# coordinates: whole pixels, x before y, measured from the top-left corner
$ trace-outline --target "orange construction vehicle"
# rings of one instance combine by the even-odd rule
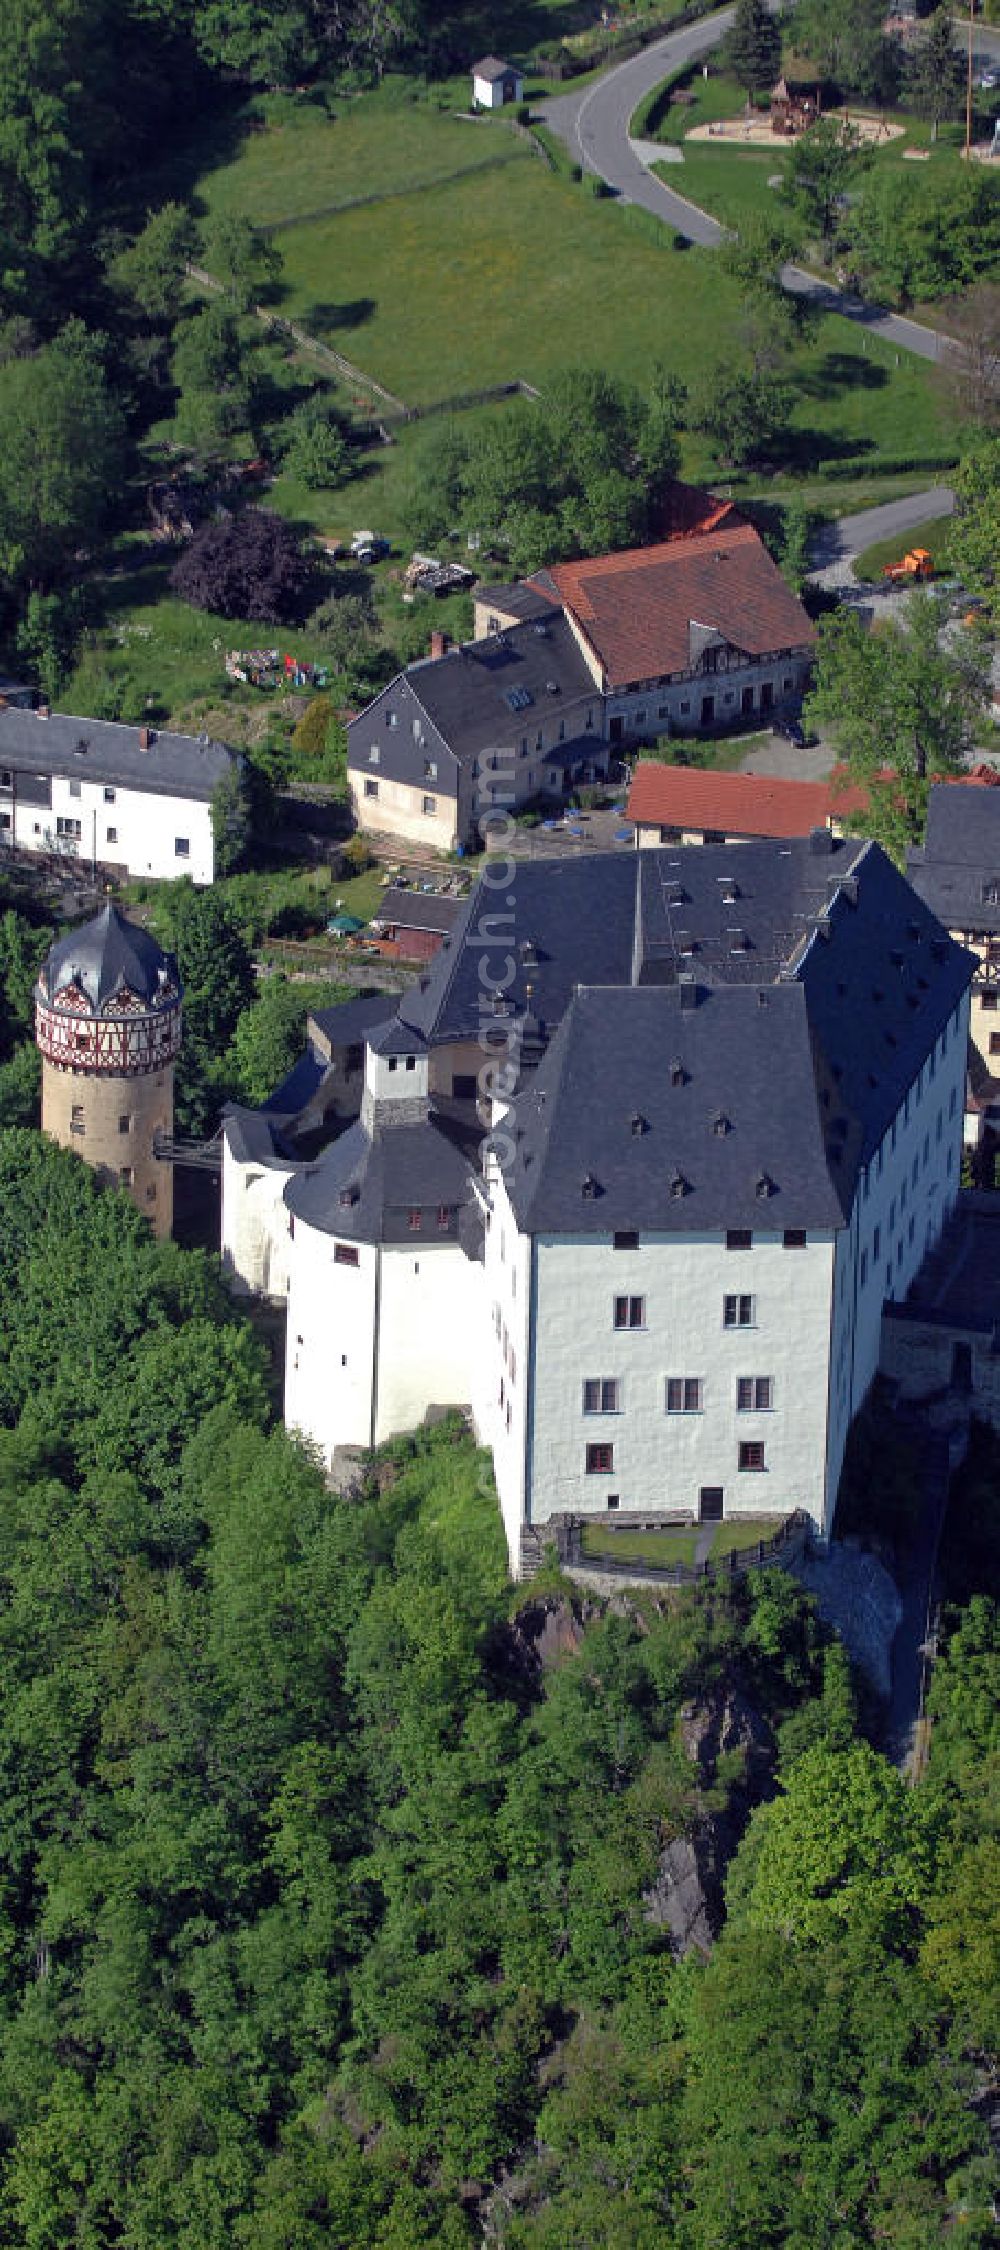
[[[934,574],[934,566],[930,552],[922,548],[914,548],[906,553],[901,561],[885,566],[882,571],[882,576],[894,582],[909,580],[924,581],[931,579]]]

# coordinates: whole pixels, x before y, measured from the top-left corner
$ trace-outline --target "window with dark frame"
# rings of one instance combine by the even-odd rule
[[[620,1412],[621,1386],[619,1378],[584,1378],[583,1387],[583,1412],[588,1415],[616,1413]]]
[[[738,1452],[738,1470],[761,1473],[765,1471],[765,1449],[763,1441],[740,1441]]]
[[[769,1376],[744,1376],[737,1379],[737,1410],[741,1412],[752,1411],[770,1411],[773,1404],[773,1379]]]
[[[666,1379],[665,1394],[665,1407],[668,1414],[701,1412],[703,1403],[703,1383],[701,1378],[675,1377]]]
[[[724,1328],[747,1327],[754,1325],[754,1297],[749,1294],[725,1294],[724,1299]]]
[[[357,1267],[359,1263],[359,1251],[356,1246],[343,1243],[336,1243],[334,1250],[334,1260],[335,1264]]]
[[[613,1233],[613,1248],[617,1251],[636,1250],[639,1246],[639,1236],[637,1232],[621,1231]]]
[[[587,1444],[585,1459],[586,1474],[613,1474],[613,1462],[614,1452],[613,1445],[609,1443]]]
[[[788,1249],[798,1249],[807,1247],[807,1235],[806,1230],[788,1228],[783,1231],[783,1248]]]
[[[423,1218],[422,1210],[413,1207],[408,1214],[408,1227],[410,1232],[418,1232],[422,1230]]]
[[[752,1231],[743,1229],[729,1229],[726,1233],[726,1250],[731,1251],[749,1250],[752,1246]]]
[[[642,1329],[645,1325],[645,1299],[641,1296],[627,1296],[623,1295],[614,1297],[613,1325],[617,1329]]]

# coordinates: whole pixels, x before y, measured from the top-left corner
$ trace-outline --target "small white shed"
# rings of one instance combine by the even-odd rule
[[[473,98],[475,103],[489,109],[497,109],[510,102],[518,103],[523,100],[523,75],[516,67],[494,56],[487,56],[473,66]]]

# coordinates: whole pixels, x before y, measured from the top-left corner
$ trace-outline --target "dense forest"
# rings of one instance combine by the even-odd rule
[[[741,2250],[750,2245],[935,2248],[955,2223],[969,2245],[994,2240],[986,2121],[997,2026],[999,1616],[982,1597],[955,1611],[937,1679],[930,1773],[912,1790],[866,1740],[847,1663],[789,1578],[763,1573],[720,1591],[587,1603],[554,1578],[511,1592],[488,1464],[456,1421],[383,1450],[354,1497],[332,1495],[310,1455],[271,1421],[268,1363],[204,1256],[154,1244],[130,1203],[32,1132],[0,1134],[0,2242],[23,2249],[308,2250],[490,2243],[512,2250]],[[722,1864],[751,1813],[728,1874],[728,1918],[712,1952],[677,1961],[660,1899],[670,1847],[701,1838]],[[979,1461],[976,1568],[997,1549],[996,1461]]]

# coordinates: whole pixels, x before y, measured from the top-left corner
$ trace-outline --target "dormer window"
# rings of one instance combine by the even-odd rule
[[[584,1178],[581,1185],[581,1192],[584,1200],[595,1200],[599,1192],[598,1182],[592,1174],[588,1173]]]
[[[757,1178],[755,1185],[755,1194],[758,1200],[766,1200],[774,1193],[774,1182],[766,1172],[762,1172]]]
[[[669,1184],[670,1193],[672,1200],[681,1200],[689,1190],[690,1183],[680,1171],[676,1170],[672,1173]]]
[[[675,1059],[670,1062],[670,1083],[672,1087],[682,1087],[686,1080],[686,1072],[681,1061]]]
[[[712,1118],[712,1131],[716,1137],[723,1138],[727,1136],[731,1129],[731,1121],[725,1113],[717,1111]]]
[[[378,765],[380,758],[380,750],[377,742],[370,745],[369,756],[369,762],[373,765]]]
[[[630,1128],[633,1139],[641,1137],[648,1131],[648,1122],[644,1116],[639,1113],[633,1113],[630,1122]]]

